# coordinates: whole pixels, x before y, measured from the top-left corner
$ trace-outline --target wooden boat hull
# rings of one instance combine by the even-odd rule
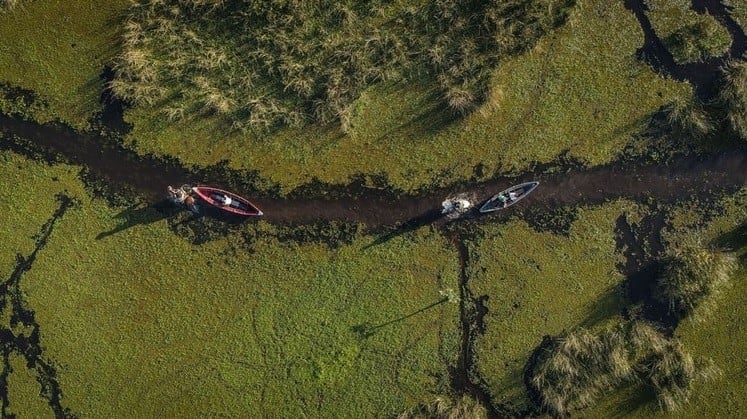
[[[512,205],[513,205],[525,197],[535,189],[540,183],[536,181],[528,182],[513,186],[494,195],[479,208],[480,213],[486,213],[507,208]],[[511,192],[515,193],[516,197],[512,200],[502,200],[501,197],[508,197]]]
[[[198,186],[191,189],[198,198],[211,206],[231,214],[245,217],[256,216],[262,216],[263,212],[248,200],[234,193],[220,189],[206,186]],[[221,200],[221,196],[228,196],[231,200],[230,204],[225,206]]]

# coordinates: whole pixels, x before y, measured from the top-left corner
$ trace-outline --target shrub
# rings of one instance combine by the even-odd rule
[[[705,248],[695,236],[689,236],[670,249],[664,260],[662,271],[657,280],[654,296],[660,302],[667,305],[671,311],[680,318],[685,318],[693,315],[697,307],[709,302],[728,284],[730,277],[736,268],[736,258],[731,254]],[[707,311],[709,305],[705,304],[703,311]]]
[[[485,408],[476,401],[466,396],[465,396],[455,402],[447,398],[437,398],[430,402],[420,404],[398,415],[398,419],[483,419],[487,418],[487,412]]]
[[[743,60],[733,60],[729,62],[722,68],[723,72],[723,78],[719,96],[722,103],[726,109],[726,118],[733,130],[743,139],[747,140],[747,61]]]
[[[600,395],[614,387],[620,382],[629,378],[632,369],[627,351],[621,343],[616,331],[596,336],[584,329],[580,329],[557,339],[533,367],[531,385],[539,396],[543,407],[556,415],[564,415],[571,411],[591,406]]]
[[[694,362],[677,340],[666,338],[659,330],[644,322],[634,321],[622,323],[595,335],[584,329],[574,331],[553,340],[550,346],[541,351],[533,364],[529,366],[530,379],[529,384],[538,396],[543,408],[558,416],[568,415],[571,411],[592,406],[600,397],[624,383],[639,380],[650,384],[655,391],[662,407],[672,411],[687,401],[692,383],[697,379],[712,376],[715,370],[714,366]]]

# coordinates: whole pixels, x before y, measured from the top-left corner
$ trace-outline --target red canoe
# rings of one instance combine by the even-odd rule
[[[203,201],[214,207],[233,214],[243,216],[260,216],[264,213],[248,200],[234,193],[216,188],[205,186],[192,187],[192,191]],[[228,201],[226,204],[226,197]]]

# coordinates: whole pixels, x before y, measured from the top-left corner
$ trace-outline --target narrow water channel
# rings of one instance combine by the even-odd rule
[[[522,202],[523,206],[556,206],[570,204],[596,204],[619,198],[640,199],[653,198],[665,202],[686,199],[697,194],[739,188],[747,183],[747,148],[703,156],[680,156],[665,164],[633,166],[627,163],[618,163],[587,169],[578,169],[556,174],[530,172],[515,178],[497,178],[465,188],[458,186],[435,190],[423,196],[400,196],[358,186],[346,193],[336,193],[334,198],[308,197],[277,198],[239,185],[237,192],[247,196],[265,211],[267,221],[299,224],[320,221],[361,222],[370,227],[399,225],[431,213],[439,208],[444,197],[460,192],[470,192],[481,201],[512,184],[530,180],[539,180],[542,185]],[[188,168],[175,161],[168,161],[151,156],[140,156],[108,139],[90,134],[81,134],[59,124],[38,124],[0,114],[0,125],[6,134],[0,141],[0,149],[11,149],[38,159],[39,151],[30,149],[22,142],[12,139],[10,134],[26,139],[36,148],[41,148],[70,162],[84,166],[103,181],[132,188],[151,201],[163,199],[168,184],[199,183],[228,186],[224,174],[230,173],[229,183],[235,183],[244,173],[222,169],[218,175],[212,168]],[[494,220],[507,215],[490,215]]]

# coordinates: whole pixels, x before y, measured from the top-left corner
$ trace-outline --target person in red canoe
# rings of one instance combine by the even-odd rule
[[[229,196],[225,195],[221,195],[218,200],[219,202],[220,203],[225,206],[230,206],[232,202],[232,200]]]

